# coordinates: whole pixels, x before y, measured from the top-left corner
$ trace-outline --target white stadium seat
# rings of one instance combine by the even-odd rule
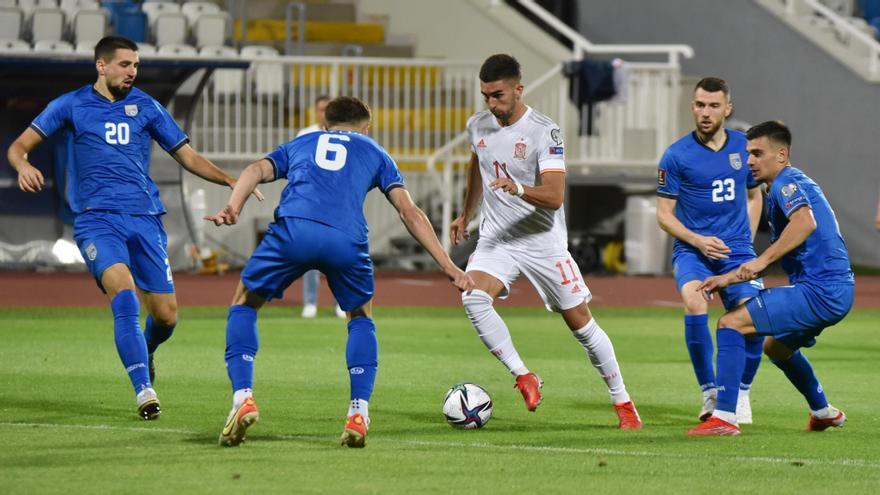
[[[225,96],[239,95],[243,92],[244,82],[245,70],[241,69],[215,69],[213,76],[213,83],[211,87],[213,94]],[[233,48],[226,46],[206,46],[199,49],[199,55],[204,57],[234,59],[239,57],[238,52]]]
[[[24,12],[25,22],[29,22],[32,14],[38,8],[57,8],[57,1],[53,0],[18,0],[18,7]]]
[[[64,41],[44,40],[34,42],[34,52],[70,53],[74,52],[73,46],[69,43]]]
[[[0,35],[5,39],[22,39],[23,29],[22,29],[24,18],[22,11],[16,7],[0,7]]]
[[[138,49],[138,54],[141,56],[148,55],[152,55],[156,54],[157,50],[155,46],[151,44],[147,43],[141,43],[137,43]]]
[[[255,60],[250,69],[254,83],[254,91],[257,96],[279,96],[283,94],[284,90],[284,73],[282,65],[277,63],[273,63],[268,61],[279,56],[279,52],[271,47],[255,45],[241,47],[241,57],[243,58]]]
[[[94,44],[106,35],[108,22],[106,11],[99,9],[94,10],[82,10],[76,11],[75,16],[71,25],[72,38],[77,44],[81,41],[90,41]]]
[[[30,52],[30,45],[26,42],[22,40],[16,39],[0,39],[0,53],[13,53]]]
[[[162,55],[194,56],[198,55],[196,48],[190,45],[180,44],[170,44],[158,47],[157,54]]]
[[[60,7],[69,21],[73,20],[77,11],[88,10],[96,10],[101,8],[99,2],[95,0],[60,0]]]
[[[76,41],[74,49],[75,53],[88,54],[94,54],[94,48],[96,44],[96,41],[90,40],[85,40],[81,41]]]
[[[187,16],[188,20],[191,25],[195,23],[196,19],[202,15],[207,14],[220,13],[221,11],[220,7],[215,3],[203,1],[191,1],[183,4],[180,11]]]
[[[279,56],[279,52],[275,49],[269,46],[255,45],[248,45],[241,48],[241,56],[244,58],[273,58]]]
[[[220,45],[213,46],[204,46],[199,49],[199,55],[207,57],[222,58],[238,58],[239,54],[234,48]]]
[[[38,7],[33,13],[31,19],[31,33],[33,42],[44,41],[61,41],[64,31],[64,12],[57,8],[52,8]]]
[[[142,5],[142,10],[147,17],[149,26],[152,26],[159,14],[164,13],[180,13],[180,7],[177,3],[169,2],[158,2],[155,1],[151,2],[144,2]]]
[[[13,7],[17,8],[18,6],[17,1],[15,0],[0,0],[0,7]]]
[[[181,13],[169,12],[164,12],[158,14],[152,26],[152,35],[153,40],[157,46],[182,44],[186,43],[187,37],[187,21],[185,16]]]
[[[195,45],[199,47],[210,46],[220,46],[225,44],[227,36],[228,16],[226,13],[209,13],[203,14],[196,18],[195,23],[191,23]]]

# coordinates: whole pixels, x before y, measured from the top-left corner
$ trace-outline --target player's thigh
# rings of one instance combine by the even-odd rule
[[[843,316],[838,314],[829,315],[818,309],[818,303],[823,295],[817,293],[817,289],[801,284],[765,289],[743,306],[749,311],[759,335],[769,335],[793,351],[803,347],[809,347],[815,344],[815,339],[825,327],[832,325]]]
[[[494,298],[504,299],[509,296],[511,284],[519,277],[520,273],[517,259],[520,255],[519,251],[512,250],[503,243],[482,241],[478,243],[476,248],[469,258],[466,270],[473,278],[477,288],[484,291]]]
[[[131,261],[130,266],[137,287],[145,291],[156,294],[171,294],[175,292],[172,273],[167,252],[167,236],[164,230],[160,216],[152,215],[130,215],[127,219],[128,235],[127,244]]]
[[[280,218],[269,226],[265,235],[243,268],[240,281],[247,292],[252,293],[267,301],[282,297],[284,292],[291,283],[309,270],[316,267],[311,264],[308,253],[312,241],[300,235],[294,222],[287,218]],[[235,300],[239,299],[236,295]]]
[[[764,289],[763,278],[732,284],[721,291],[721,300],[726,310],[730,310],[738,306],[744,302],[756,296],[760,290]],[[736,269],[740,266],[756,258],[754,252],[751,248],[741,247],[734,247],[728,259],[713,261],[712,265],[713,269],[713,274],[718,275],[724,274]]]
[[[696,289],[705,279],[715,274],[711,268],[709,259],[693,249],[681,248],[673,254],[673,270],[677,289],[681,296],[687,314],[703,314],[707,312],[708,306],[700,293]]]
[[[718,319],[718,328],[726,328],[733,329],[744,335],[752,335],[756,333],[755,326],[750,313],[745,306],[739,306],[727,312]]]
[[[176,325],[178,314],[178,307],[176,293],[158,293],[142,291],[142,297],[147,310],[157,324],[168,327]]]
[[[123,217],[118,214],[107,212],[85,212],[77,215],[74,224],[74,238],[81,252],[89,271],[104,293],[109,290],[102,284],[106,269],[119,264],[125,266],[123,274],[117,266],[108,276],[109,289],[115,292],[128,288],[134,290],[134,283],[126,284],[131,277],[129,252],[126,243],[126,232]]]
[[[115,263],[104,270],[98,283],[100,288],[106,293],[111,300],[121,291],[126,290],[135,291],[135,283],[127,265],[120,263]]]
[[[579,268],[568,251],[563,246],[540,253],[533,253],[519,252],[517,258],[518,264],[522,272],[530,281],[535,288],[548,310],[560,312],[574,308],[588,302],[592,299],[592,295],[584,280]]]
[[[363,310],[364,306],[368,306],[374,295],[374,276],[372,260],[369,255],[369,249],[366,241],[360,242],[352,239],[340,232],[329,231],[324,237],[325,244],[317,260],[319,269],[325,274],[332,293],[339,306],[348,313],[355,311],[362,312],[371,310]]]

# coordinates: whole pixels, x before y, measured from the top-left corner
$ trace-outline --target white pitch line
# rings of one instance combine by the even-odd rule
[[[377,442],[403,445],[512,451],[521,451],[568,454],[588,454],[630,457],[657,457],[683,459],[706,459],[706,454],[684,454],[649,451],[632,451],[598,448],[559,447],[516,444],[501,444],[408,440],[395,440],[381,439]],[[852,467],[880,468],[880,462],[854,458],[818,459],[776,457],[760,456],[741,456],[708,456],[724,459],[729,461],[786,464],[800,463],[804,465],[828,465]],[[139,432],[168,433],[188,435],[199,435],[203,433],[193,430],[165,428],[98,425],[34,423],[0,422],[0,427],[47,428],[95,430],[115,430]],[[258,435],[257,438],[315,442],[336,441],[332,437],[297,435]]]

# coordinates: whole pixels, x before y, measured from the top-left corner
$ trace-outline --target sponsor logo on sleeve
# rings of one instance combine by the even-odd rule
[[[563,155],[564,153],[564,148],[561,146],[553,146],[549,147],[549,153],[552,155]]]
[[[132,117],[136,116],[138,113],[138,108],[136,104],[132,104],[130,105],[125,105],[124,108],[125,115]]]
[[[741,157],[739,153],[730,153],[729,156],[729,162],[731,167],[735,170],[740,170],[742,167],[742,161]]]
[[[660,186],[666,186],[666,170],[662,169],[658,169],[658,174],[657,178],[659,187]]]

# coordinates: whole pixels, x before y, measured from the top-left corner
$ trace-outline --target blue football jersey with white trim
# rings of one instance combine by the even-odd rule
[[[715,151],[701,143],[693,131],[668,147],[659,164],[657,192],[659,196],[677,200],[676,207],[676,216],[687,228],[701,235],[718,237],[730,247],[745,246],[751,247],[752,241],[747,206],[747,189],[758,186],[747,167],[746,137],[743,133],[726,128],[727,140],[720,150]],[[686,243],[676,239],[675,249],[687,247]]]
[[[385,194],[397,187],[406,187],[395,162],[384,149],[367,136],[355,132],[335,131],[322,131],[306,134],[280,146],[266,157],[274,166],[276,179],[286,178],[288,182],[282,193],[276,216],[305,218],[332,226],[351,234],[354,239],[367,241],[368,228],[362,211],[367,193],[374,188],[378,188]]]
[[[96,91],[91,84],[54,99],[32,122],[31,127],[44,138],[64,128],[71,133],[73,144],[72,159],[68,162],[66,195],[73,211],[78,213],[89,210],[99,210],[133,214],[161,214],[166,211],[160,200],[158,188],[149,175],[151,139],[157,141],[164,150],[173,154],[189,140],[163,106],[145,93],[134,87],[123,99],[111,101]]]

